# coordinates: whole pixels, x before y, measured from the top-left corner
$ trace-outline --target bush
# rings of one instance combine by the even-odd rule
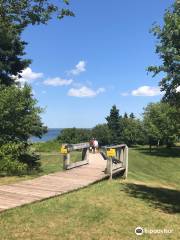
[[[32,154],[29,150],[29,146],[27,144],[21,143],[8,143],[0,146],[0,174],[3,175],[21,175],[33,170],[39,170],[40,165],[39,161],[39,157],[33,153]]]
[[[60,143],[66,143],[73,144],[83,142],[87,142],[91,139],[92,133],[90,129],[76,128],[66,128],[61,131],[59,136],[57,137],[59,138],[57,138]]]

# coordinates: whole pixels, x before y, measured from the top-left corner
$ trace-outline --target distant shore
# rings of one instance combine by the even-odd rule
[[[62,129],[63,128],[49,128],[47,133],[42,136],[42,138],[32,137],[31,136],[30,141],[34,143],[37,142],[45,142],[47,141],[56,139],[60,133]]]

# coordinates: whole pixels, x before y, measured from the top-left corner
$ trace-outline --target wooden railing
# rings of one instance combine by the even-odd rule
[[[106,146],[102,148],[104,157],[107,161],[106,169],[106,173],[109,174],[111,180],[114,174],[124,171],[124,177],[127,178],[128,172],[128,148],[126,144],[122,144],[120,145]]]
[[[63,168],[66,170],[81,166],[89,163],[89,157],[88,159],[89,150],[89,146],[90,146],[88,142],[87,143],[71,144],[62,144],[61,148],[61,152],[63,155]],[[71,152],[77,150],[82,150],[82,158],[81,160],[77,162],[71,163]]]

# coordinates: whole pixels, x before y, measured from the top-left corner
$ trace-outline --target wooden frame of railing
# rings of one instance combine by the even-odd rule
[[[66,171],[67,170],[84,165],[89,163],[89,157],[88,159],[89,151],[89,143],[80,143],[78,144],[62,144],[62,148],[66,150],[64,154],[63,152],[63,167]],[[71,152],[75,150],[82,150],[82,160],[77,162],[73,163],[70,162],[71,158],[70,157]]]
[[[128,146],[125,144],[121,144],[119,145],[107,146],[103,147],[103,151],[104,150],[107,157],[106,173],[109,174],[110,178],[111,180],[113,175],[113,174],[120,173],[118,172],[124,171],[124,177],[127,178],[128,172]],[[110,151],[112,151],[112,156],[110,156]],[[112,162],[116,161],[117,163],[115,164]],[[113,153],[115,152],[115,154]],[[114,157],[113,155],[114,154]]]

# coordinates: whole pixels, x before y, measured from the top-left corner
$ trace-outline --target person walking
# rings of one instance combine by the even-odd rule
[[[98,152],[99,144],[97,140],[98,139],[94,139],[93,143],[94,147],[94,153],[97,152]]]

